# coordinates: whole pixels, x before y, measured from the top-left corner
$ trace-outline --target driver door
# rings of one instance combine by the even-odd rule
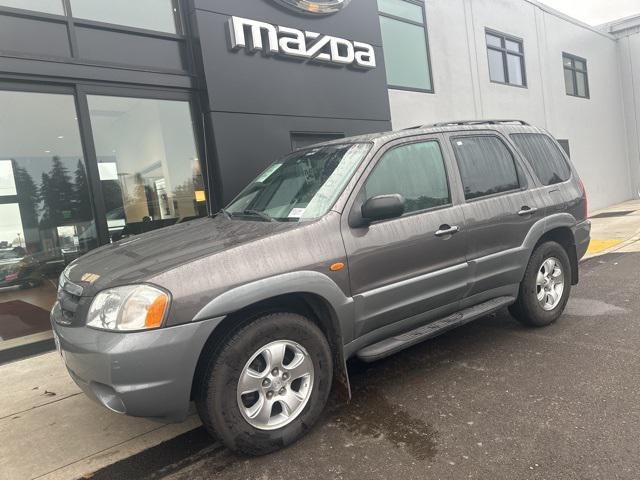
[[[458,202],[459,188],[452,188],[451,181],[456,176],[448,175],[452,167],[444,155],[440,136],[427,136],[392,143],[379,153],[356,190],[358,194],[346,211],[351,212],[360,208],[367,199],[383,194],[401,194],[406,202],[405,212],[401,217],[372,223],[368,227],[354,228],[349,226],[348,215],[343,216],[343,236],[347,253],[351,286],[356,308],[355,338],[366,335],[383,337],[392,332],[403,330],[439,318],[455,311],[465,291],[468,279],[468,267],[466,261],[466,234],[463,214]]]

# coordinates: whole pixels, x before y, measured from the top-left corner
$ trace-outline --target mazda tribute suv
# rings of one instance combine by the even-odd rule
[[[298,440],[319,419],[331,391],[350,393],[346,361],[353,356],[367,362],[375,361],[505,307],[522,323],[535,328],[549,325],[561,316],[573,286],[578,282],[578,262],[588,248],[590,233],[585,190],[567,155],[547,132],[517,121],[480,121],[450,123],[337,140],[298,150],[270,165],[219,214],[136,236],[100,248],[71,263],[60,276],[58,299],[51,313],[54,336],[71,377],[88,396],[114,412],[169,421],[185,419],[192,399],[207,430],[233,450],[256,455],[271,452]]]

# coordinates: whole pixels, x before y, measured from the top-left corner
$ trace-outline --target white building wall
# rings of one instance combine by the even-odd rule
[[[625,123],[627,135],[631,177],[634,194],[640,196],[640,15],[636,19],[637,26],[621,32],[618,39],[619,66],[623,89],[623,101],[625,112]]]
[[[573,160],[587,186],[591,210],[600,208],[632,198],[638,184],[631,170],[625,106],[627,99],[623,93],[622,73],[619,67],[618,41],[611,35],[596,30],[528,0],[426,0],[427,20],[435,94],[389,90],[393,127],[398,128],[449,120],[492,118],[517,118],[548,129],[555,137],[569,140]],[[485,37],[485,27],[523,38],[527,79],[527,89],[490,82]],[[562,51],[583,57],[588,61],[590,100],[565,95]],[[635,53],[638,65],[640,70],[640,55]]]

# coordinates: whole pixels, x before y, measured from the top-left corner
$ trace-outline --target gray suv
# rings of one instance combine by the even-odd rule
[[[169,421],[185,419],[193,399],[206,429],[232,449],[248,454],[263,454],[293,443],[315,424],[334,386],[336,394],[350,392],[346,360],[353,357],[372,362],[505,307],[523,324],[537,328],[551,324],[563,313],[572,286],[578,282],[578,262],[587,250],[590,234],[585,191],[575,169],[556,141],[547,132],[518,121],[480,121],[450,123],[345,139],[298,150],[268,167],[224,210],[213,216],[133,237],[96,250],[73,262],[61,275],[57,302],[51,315],[55,338],[70,374],[87,395],[114,412]]]

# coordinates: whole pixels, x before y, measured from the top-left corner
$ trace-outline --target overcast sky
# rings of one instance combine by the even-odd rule
[[[640,14],[640,0],[539,0],[540,2],[589,24],[593,25],[597,25],[621,18],[636,14]]]

